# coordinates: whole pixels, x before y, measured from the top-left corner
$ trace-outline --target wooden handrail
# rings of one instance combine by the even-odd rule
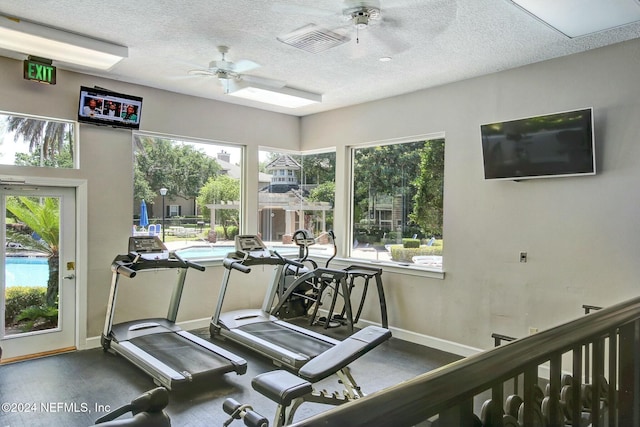
[[[492,333],[491,337],[494,339],[494,346],[500,346],[502,343],[502,341],[511,342],[511,341],[515,341],[517,338],[501,334],[496,333]]]
[[[297,427],[345,425],[356,426],[411,426],[437,415],[441,416],[441,425],[473,425],[470,419],[474,396],[493,389],[493,397],[501,397],[504,383],[517,375],[524,375],[525,425],[532,425],[532,405],[527,406],[527,401],[532,402],[531,385],[537,382],[538,366],[547,362],[551,363],[550,396],[557,402],[560,389],[562,354],[573,352],[573,374],[574,397],[579,396],[582,374],[581,356],[583,346],[590,343],[599,351],[592,373],[595,391],[604,385],[600,378],[606,374],[610,375],[608,389],[610,420],[617,418],[620,426],[640,424],[638,411],[634,409],[640,407],[639,385],[640,377],[640,298],[634,298],[566,323],[468,357],[399,384],[293,424]],[[608,371],[604,366],[603,351],[608,351],[616,360],[609,360]],[[556,415],[558,405],[552,405],[552,416]],[[604,416],[599,409],[594,408],[595,415]],[[619,370],[620,385],[615,381]],[[608,336],[609,348],[603,344]],[[603,425],[596,420],[593,425]],[[581,414],[576,408],[573,414]]]

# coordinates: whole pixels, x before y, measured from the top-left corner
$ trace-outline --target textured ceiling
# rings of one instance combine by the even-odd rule
[[[0,0],[0,14],[14,16],[128,46],[129,56],[107,72],[88,72],[114,79],[192,95],[301,116],[397,95],[587,50],[639,37],[640,24],[636,23],[590,35],[572,39],[542,23],[506,0],[374,0],[359,2],[352,0],[138,0],[134,1],[20,0]],[[215,77],[189,75],[189,70],[208,67],[209,62],[220,59],[217,45],[230,46],[227,61],[252,60],[261,66],[246,73],[255,77],[284,81],[288,86],[322,94],[323,103],[297,109],[290,109],[237,99],[226,94]],[[309,24],[313,24],[348,37],[350,41],[314,54],[286,44],[277,39]],[[355,3],[380,6],[381,18],[358,32],[343,16],[342,11]],[[391,62],[378,61],[383,56],[392,57]],[[21,57],[4,52],[5,56]]]

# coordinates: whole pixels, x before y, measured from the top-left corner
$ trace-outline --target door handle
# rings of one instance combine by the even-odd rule
[[[73,274],[70,274],[66,276],[62,277],[65,279],[75,279],[75,274],[71,273]]]

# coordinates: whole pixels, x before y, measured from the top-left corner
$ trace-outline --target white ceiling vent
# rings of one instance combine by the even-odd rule
[[[286,35],[276,38],[281,42],[312,53],[317,53],[339,45],[345,43],[351,39],[333,31],[322,28],[314,24],[310,24],[293,31]]]

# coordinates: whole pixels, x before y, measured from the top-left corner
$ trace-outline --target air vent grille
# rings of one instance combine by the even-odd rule
[[[333,31],[322,28],[314,24],[310,24],[293,31],[286,35],[276,38],[281,42],[312,53],[318,53],[341,44],[345,43],[351,39]]]

